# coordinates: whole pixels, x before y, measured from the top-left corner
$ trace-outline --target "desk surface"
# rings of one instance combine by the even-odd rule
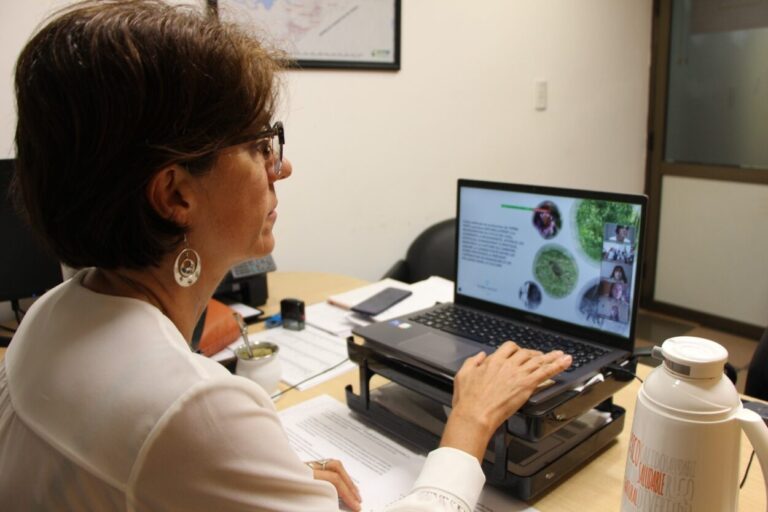
[[[640,384],[636,379],[615,395],[615,402],[627,410],[624,428],[616,440],[605,450],[555,488],[530,504],[543,512],[615,511],[619,510],[628,443],[634,412],[635,400]],[[343,276],[309,273],[281,273],[270,274],[269,286],[270,300],[266,306],[278,304],[281,298],[294,296],[305,300],[307,304],[323,300],[330,294],[337,293],[362,285],[363,281]],[[322,394],[328,394],[341,402],[345,402],[344,387],[351,383],[359,393],[357,369],[305,391],[290,391],[277,402],[277,409],[283,409]],[[747,481],[740,493],[740,511],[766,511],[766,499],[760,466],[754,461]],[[741,460],[742,476],[752,448],[742,435]],[[653,369],[640,364],[638,373],[644,378]],[[327,284],[327,292],[322,291]]]
[[[585,510],[606,511],[619,509],[621,497],[625,460],[634,412],[635,399],[640,383],[634,381],[615,395],[615,402],[627,410],[624,429],[615,441],[605,450],[551,491],[530,504],[543,512],[581,512]],[[307,304],[323,301],[329,295],[345,291],[366,284],[366,281],[346,276],[321,273],[277,272],[269,274],[268,283],[270,297],[264,308],[266,314],[270,315],[279,311],[279,303],[282,298],[290,297],[302,299]],[[291,391],[281,397],[277,404],[277,409],[283,409],[322,394],[327,394],[344,403],[344,387],[351,383],[359,393],[357,369],[305,391]],[[740,511],[766,511],[766,499],[760,465],[755,461],[752,466],[748,480],[740,493]],[[741,452],[741,475],[752,449],[746,438],[742,435]],[[640,365],[638,373],[643,377],[650,373],[651,368]],[[0,359],[4,354],[4,349],[0,349]]]

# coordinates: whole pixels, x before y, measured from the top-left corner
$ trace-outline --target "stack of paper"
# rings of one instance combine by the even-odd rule
[[[388,278],[341,294],[330,296],[327,304],[318,304],[308,307],[306,311],[306,319],[307,323],[327,332],[340,336],[348,336],[353,327],[370,323],[387,320],[432,306],[437,303],[453,301],[453,282],[437,276],[433,276],[425,280],[411,284],[405,283]],[[347,311],[353,306],[367,299],[388,287],[392,287],[412,291],[411,295],[382,313],[371,318],[363,317]]]

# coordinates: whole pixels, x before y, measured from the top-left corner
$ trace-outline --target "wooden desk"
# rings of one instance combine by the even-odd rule
[[[267,302],[262,308],[267,316],[278,313],[280,309],[280,301],[285,298],[296,298],[304,301],[308,305],[324,301],[331,295],[341,293],[370,283],[368,281],[353,277],[336,274],[315,272],[274,272],[268,274],[268,291],[269,297]]]
[[[615,395],[615,402],[627,410],[624,429],[617,439],[605,450],[551,491],[530,504],[543,512],[617,511],[620,505],[625,462],[636,397],[640,384],[635,380]],[[269,274],[268,281],[270,297],[264,309],[267,316],[278,312],[280,299],[288,297],[299,298],[310,304],[325,300],[328,295],[342,292],[366,284],[366,281],[346,276],[321,273],[277,272]],[[282,396],[277,403],[277,409],[283,409],[322,394],[327,394],[344,403],[344,387],[351,383],[359,393],[358,370],[354,370],[306,391],[293,390]],[[747,483],[740,492],[740,511],[766,511],[766,500],[760,464],[754,460]],[[742,475],[752,448],[742,434],[741,459]],[[639,373],[643,378],[650,373],[651,368],[640,365]],[[0,350],[1,358],[5,350]]]
[[[618,511],[620,506],[626,457],[634,412],[635,400],[640,384],[636,379],[615,395],[615,402],[627,410],[624,430],[610,446],[552,490],[529,504],[544,512]],[[327,274],[303,273],[285,273],[277,272],[269,276],[269,290],[270,298],[266,310],[268,311],[284,297],[302,298],[308,304],[324,300],[328,295],[341,292],[366,283],[352,278]],[[359,392],[358,371],[354,370],[306,391],[291,391],[281,397],[277,404],[277,409],[283,409],[322,394],[327,394],[344,403],[344,387],[350,383]],[[740,511],[766,511],[766,499],[760,465],[756,459],[752,465],[748,479],[740,494]],[[751,451],[751,446],[744,435],[742,435],[740,475],[742,475]],[[651,372],[652,368],[640,364],[638,372],[643,379]],[[329,291],[322,292],[326,284]]]

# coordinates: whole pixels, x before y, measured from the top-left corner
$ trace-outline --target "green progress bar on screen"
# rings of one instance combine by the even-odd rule
[[[528,211],[536,211],[536,208],[522,206],[505,204],[501,204],[501,208],[514,209]]]

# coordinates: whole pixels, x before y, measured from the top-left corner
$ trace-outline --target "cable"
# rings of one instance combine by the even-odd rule
[[[744,476],[739,486],[740,490],[744,485],[746,481],[752,463],[755,455],[755,451],[753,450],[749,459],[749,461],[746,468]]]
[[[337,368],[348,361],[349,361],[349,358],[346,358],[338,363],[324,370],[301,381],[269,397],[274,400],[275,399],[305,383],[313,379],[329,372]]]
[[[605,367],[618,374],[622,374],[631,378],[635,378],[640,381],[641,384],[645,381],[641,378],[635,373],[621,366],[614,364]]]
[[[23,309],[21,307],[18,299],[11,299],[11,307],[14,313],[15,318],[17,323],[20,324],[26,311]]]

